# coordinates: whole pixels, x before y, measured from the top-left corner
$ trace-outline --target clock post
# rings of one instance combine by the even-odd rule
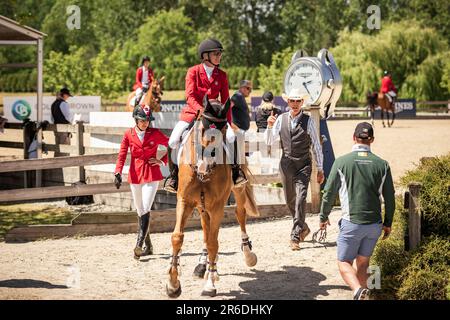
[[[288,94],[292,88],[301,88],[307,91],[310,97],[305,103],[304,111],[309,111],[316,124],[316,132],[318,137],[320,137],[320,128],[321,118],[327,119],[333,115],[334,109],[342,91],[342,80],[332,54],[326,49],[321,49],[316,57],[309,57],[304,50],[299,50],[292,55],[291,63],[286,71],[284,79],[284,93]],[[313,156],[313,164],[310,184],[311,186],[311,213],[319,213],[320,209],[320,186],[317,180],[317,165]]]

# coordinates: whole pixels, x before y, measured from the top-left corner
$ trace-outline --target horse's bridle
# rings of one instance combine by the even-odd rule
[[[217,165],[215,161],[211,164],[207,164],[207,168],[205,173],[199,173],[197,164],[194,164],[194,160],[193,156],[197,153],[197,149],[195,148],[195,144],[198,140],[198,132],[199,128],[198,125],[194,125],[194,137],[191,141],[191,159],[190,164],[191,169],[193,170],[200,182],[204,183],[210,180],[210,177]],[[197,120],[200,120],[202,116],[211,121],[216,122],[227,122],[227,119],[223,119],[217,118],[213,116],[204,114],[197,118]],[[202,144],[201,152],[204,152],[205,148]],[[211,157],[215,157],[215,153],[211,151]],[[203,127],[201,137],[206,129]],[[228,127],[226,124],[224,128]],[[195,153],[192,151],[195,150]]]

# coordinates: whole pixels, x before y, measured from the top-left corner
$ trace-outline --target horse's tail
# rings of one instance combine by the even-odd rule
[[[246,176],[248,181],[243,187],[233,188],[233,192],[235,196],[237,208],[239,210],[244,208],[246,213],[250,216],[256,216],[254,217],[260,216],[260,213],[254,197],[253,189],[252,184],[255,179],[253,175],[246,164],[240,165]]]

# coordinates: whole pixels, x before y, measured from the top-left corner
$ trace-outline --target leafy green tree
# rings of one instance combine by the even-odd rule
[[[442,53],[448,52],[448,45],[442,36],[433,29],[425,27],[421,22],[410,20],[392,24],[386,24],[376,35],[366,35],[356,31],[352,32],[345,31],[340,34],[339,43],[335,48],[331,49],[342,75],[344,85],[341,99],[345,101],[363,101],[368,90],[378,91],[383,70],[391,70],[394,82],[399,89],[399,97],[414,97],[418,99],[434,100],[438,97],[444,97],[449,94],[440,85],[444,73],[438,70],[444,68]],[[431,83],[431,87],[418,86],[427,82]]]

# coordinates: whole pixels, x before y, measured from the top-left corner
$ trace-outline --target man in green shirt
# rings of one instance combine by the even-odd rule
[[[357,125],[353,138],[355,144],[352,148],[352,152],[336,159],[333,165],[326,184],[322,201],[320,217],[320,229],[324,230],[330,223],[328,217],[338,192],[343,214],[339,224],[339,235],[337,241],[337,247],[338,265],[341,276],[353,291],[355,300],[363,300],[368,299],[369,291],[367,287],[368,274],[367,270],[369,266],[370,258],[380,235],[384,231],[384,240],[390,235],[393,216],[395,209],[395,194],[391,172],[388,162],[371,153],[370,146],[374,142],[373,129],[369,123],[363,122]],[[381,196],[383,196],[385,204],[385,213],[383,222],[381,203]],[[352,267],[353,263],[356,258],[356,269]]]

